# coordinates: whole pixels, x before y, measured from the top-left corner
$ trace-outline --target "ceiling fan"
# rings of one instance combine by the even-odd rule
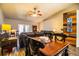
[[[40,10],[39,11],[36,7],[34,8],[33,9],[33,10],[27,12],[27,15],[30,16],[37,17],[38,16],[42,16],[42,14]]]

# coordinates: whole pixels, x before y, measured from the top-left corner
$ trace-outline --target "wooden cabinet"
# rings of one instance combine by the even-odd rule
[[[63,30],[64,34],[73,35],[77,36],[76,35],[76,27],[77,23],[76,16],[76,11],[75,10],[73,11],[67,12],[63,14]],[[71,18],[72,20],[72,21],[71,25],[72,23],[71,27],[72,31],[70,32],[67,31],[68,27],[68,20],[66,19]],[[76,44],[76,38],[74,38],[70,37],[66,39],[70,42],[71,40],[71,44],[77,45]],[[74,40],[74,41],[73,42],[73,40]]]

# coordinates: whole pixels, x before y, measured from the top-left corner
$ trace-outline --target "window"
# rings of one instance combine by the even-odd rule
[[[18,23],[18,28],[19,34],[23,32],[31,32],[32,30],[32,26],[31,25],[19,24]]]
[[[23,32],[24,32],[24,24],[18,24],[18,28],[19,34]]]

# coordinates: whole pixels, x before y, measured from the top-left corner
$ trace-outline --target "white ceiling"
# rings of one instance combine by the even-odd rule
[[[48,17],[63,9],[67,8],[69,6],[73,4],[69,4],[65,3],[66,4],[62,3],[64,4],[58,3],[51,3],[53,4],[45,3],[41,3],[35,4],[37,3],[33,4],[31,3],[28,3],[24,4],[0,4],[3,12],[4,16],[8,18],[14,18],[19,20],[23,20],[35,22],[39,22]],[[37,9],[41,11],[43,15],[39,17],[34,17],[26,16],[27,12],[31,10],[33,10],[34,6],[35,7],[39,8]]]

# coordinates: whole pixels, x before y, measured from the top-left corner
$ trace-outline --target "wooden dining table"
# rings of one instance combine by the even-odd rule
[[[69,43],[68,42],[58,41],[54,41],[46,43],[44,48],[41,48],[38,50],[46,56],[56,56],[61,54],[62,52],[62,55],[67,56],[68,56],[68,49]],[[38,37],[34,37],[36,38],[31,38],[33,39],[41,42],[40,38]]]

